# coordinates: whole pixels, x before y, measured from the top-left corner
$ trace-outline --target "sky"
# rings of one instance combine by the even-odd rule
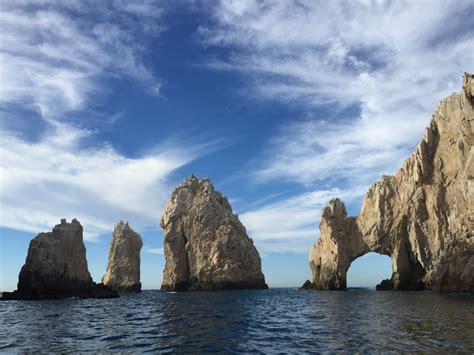
[[[245,1],[113,1],[1,0],[0,11],[0,291],[15,290],[19,272],[25,260],[30,240],[40,232],[47,232],[63,218],[77,218],[83,226],[89,269],[95,282],[100,282],[107,264],[107,253],[115,223],[125,220],[144,238],[141,269],[143,289],[160,288],[164,264],[163,235],[159,225],[162,210],[174,187],[191,174],[210,178],[217,190],[225,194],[260,252],[264,274],[270,287],[295,287],[310,277],[308,251],[319,237],[320,210],[333,196],[344,200],[351,215],[357,215],[365,191],[383,175],[393,174],[418,143],[440,99],[461,90],[462,73],[474,70],[474,3],[470,1]],[[391,275],[390,258],[371,253],[354,261],[348,273],[348,286],[372,286]]]

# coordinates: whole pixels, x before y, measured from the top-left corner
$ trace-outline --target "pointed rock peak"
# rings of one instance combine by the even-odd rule
[[[141,236],[132,229],[127,222],[119,221],[114,228],[113,237],[109,251],[109,256],[107,269],[102,281],[106,285],[115,290],[121,292],[129,292],[127,291],[138,292],[141,290],[140,274],[140,253],[143,243]]]
[[[463,91],[468,99],[473,102],[474,98],[474,74],[465,72],[463,79]]]
[[[260,257],[251,239],[247,236],[245,228],[239,220],[233,213],[227,199],[222,197],[221,193],[215,190],[209,179],[200,180],[194,178],[187,180],[174,190],[171,198],[166,205],[160,223],[164,231],[164,250],[166,261],[162,289],[166,291],[243,289],[248,288],[267,288],[261,268],[261,262]]]
[[[339,199],[338,198],[334,198],[325,206],[322,212],[322,217],[325,218],[344,216],[345,217],[347,216],[346,207],[344,203]]]

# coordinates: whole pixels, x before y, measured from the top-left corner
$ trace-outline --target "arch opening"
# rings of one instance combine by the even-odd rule
[[[375,289],[376,286],[380,284],[385,280],[391,280],[393,272],[391,258],[387,255],[380,254],[375,252],[369,252],[353,260],[348,269],[347,274],[347,288],[368,288]]]

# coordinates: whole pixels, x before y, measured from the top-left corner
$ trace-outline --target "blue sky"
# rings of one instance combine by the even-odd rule
[[[417,144],[440,99],[460,89],[462,72],[473,71],[473,6],[471,1],[362,1],[358,2],[278,1],[34,1],[1,2],[0,7],[0,237],[1,257],[0,290],[13,290],[31,238],[40,232],[48,231],[63,218],[78,218],[84,227],[89,268],[95,281],[99,281],[105,270],[113,225],[123,219],[142,235],[145,247],[142,251],[142,281],[145,289],[160,287],[164,260],[159,222],[162,209],[173,188],[190,174],[210,178],[218,190],[227,196],[254,241],[262,257],[264,273],[270,286],[298,286],[309,277],[308,249],[319,237],[318,227],[321,208],[333,197],[344,199],[351,214],[358,214],[363,193],[384,174],[393,174]],[[347,279],[350,286],[373,286],[391,273],[389,258],[370,253],[354,262]]]

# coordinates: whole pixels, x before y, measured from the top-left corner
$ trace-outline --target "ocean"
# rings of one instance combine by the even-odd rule
[[[87,351],[162,352],[205,352],[298,353],[332,351],[451,351],[474,352],[474,296],[465,294],[448,294],[428,292],[379,292],[363,289],[351,289],[345,292],[329,291],[301,291],[294,289],[275,288],[267,290],[179,293],[164,293],[152,290],[136,294],[125,294],[117,299],[80,299],[0,302],[0,352],[83,352]]]

